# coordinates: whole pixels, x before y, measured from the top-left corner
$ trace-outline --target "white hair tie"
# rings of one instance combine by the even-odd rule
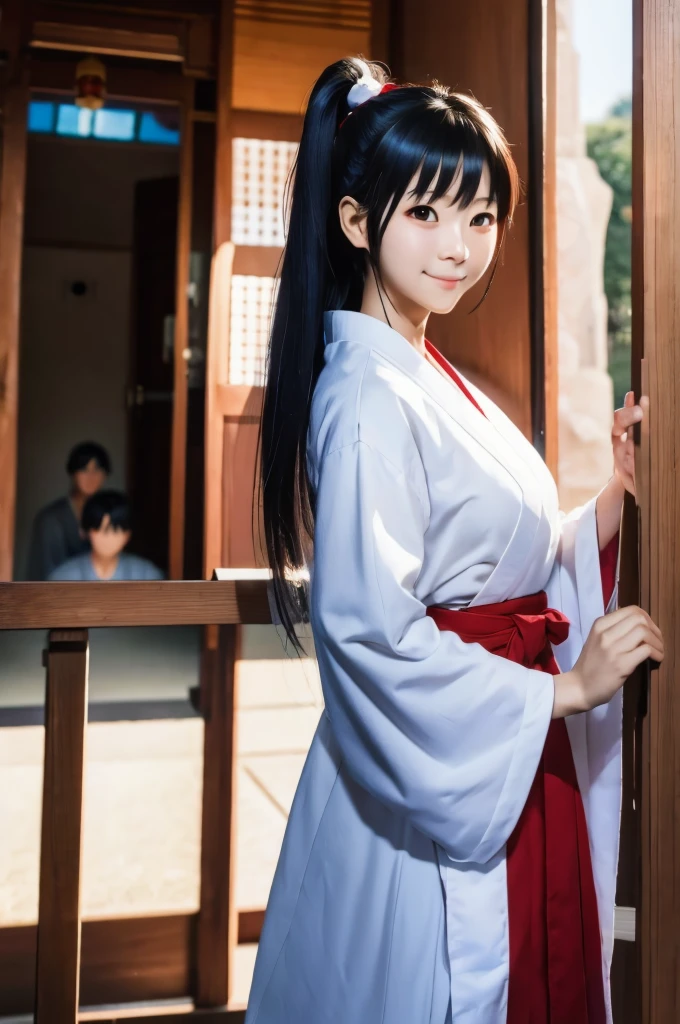
[[[350,89],[347,96],[347,103],[350,109],[354,109],[365,102],[373,98],[379,94],[383,88],[382,84],[370,75],[370,73],[365,73]]]

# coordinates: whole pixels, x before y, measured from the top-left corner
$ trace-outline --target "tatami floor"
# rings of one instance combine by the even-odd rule
[[[198,907],[203,724],[200,717],[162,721],[94,722],[88,725],[81,908],[84,918],[169,911],[189,911]],[[292,798],[322,706],[315,660],[286,659],[273,627],[249,627],[239,671],[237,866],[236,898],[239,909],[265,906]],[[0,926],[34,922],[37,918],[39,839],[43,741],[42,726],[0,727]],[[155,666],[148,660],[135,689],[132,666],[117,690],[113,672],[105,685],[101,677],[102,646],[97,684],[97,643],[92,644],[93,691],[108,701],[124,690],[127,696],[186,694],[186,681],[193,682],[195,664],[187,650],[180,656],[170,640],[165,660],[158,651]],[[19,706],[29,704],[31,685],[12,684],[6,658],[0,670],[0,704]],[[239,948],[235,997],[245,1002],[254,960],[255,947]],[[133,645],[127,655],[130,666],[140,664]],[[38,670],[36,694],[43,683]],[[177,667],[185,656],[184,675]],[[160,676],[154,687],[151,674]]]

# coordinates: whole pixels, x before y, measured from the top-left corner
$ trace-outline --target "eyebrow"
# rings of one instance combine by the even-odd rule
[[[488,195],[484,197],[479,197],[473,200],[471,204],[483,202],[488,206],[497,201]],[[422,196],[423,199],[434,194],[434,188],[432,188],[427,190]],[[412,189],[406,194],[411,198],[416,198],[416,189]],[[452,200],[449,205],[455,205],[455,200]],[[444,198],[444,196],[439,198]]]

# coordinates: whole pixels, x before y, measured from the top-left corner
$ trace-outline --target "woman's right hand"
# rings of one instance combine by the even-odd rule
[[[645,611],[637,606],[627,606],[597,619],[572,670],[555,676],[555,699],[552,718],[560,718],[589,710],[609,701],[641,662],[649,658],[661,663],[664,656],[664,644],[661,632]]]

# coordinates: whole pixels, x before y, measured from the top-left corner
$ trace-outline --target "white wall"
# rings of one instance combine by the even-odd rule
[[[97,440],[109,450],[113,463],[112,486],[125,487],[126,404],[125,393],[127,375],[131,258],[128,252],[105,252],[26,247],[24,258],[20,376],[20,395],[15,556],[17,578],[24,576],[30,528],[34,515],[43,505],[67,491],[68,479],[64,467],[68,451],[81,440]],[[71,282],[82,279],[88,286],[87,294],[78,298],[71,293]]]

